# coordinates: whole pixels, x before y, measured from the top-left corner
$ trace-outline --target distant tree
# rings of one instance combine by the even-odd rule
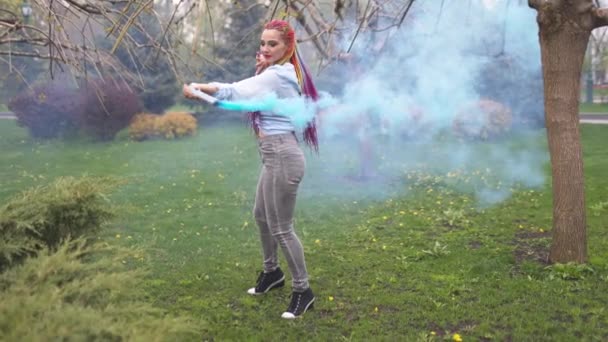
[[[265,8],[254,0],[244,0],[239,2],[228,11],[224,27],[218,33],[217,45],[214,54],[218,67],[210,66],[205,77],[207,79],[215,79],[227,81],[234,81],[252,76],[255,69],[255,54],[259,47],[259,38],[263,30]]]
[[[212,51],[211,57],[215,63],[204,62],[197,66],[192,66],[198,76],[192,76],[194,81],[201,77],[200,81],[213,81],[232,82],[253,76],[255,69],[255,54],[259,47],[259,38],[263,30],[264,16],[267,9],[255,0],[243,0],[235,3],[227,12],[223,26],[216,29],[215,49],[211,50],[211,46],[207,46],[208,50]],[[244,117],[242,113],[220,111],[210,107],[205,116],[219,119],[240,120]]]
[[[139,82],[131,82],[139,91],[144,107],[147,111],[159,114],[174,104],[179,90],[176,74],[172,69],[166,55],[159,52],[153,45],[153,41],[163,34],[163,28],[156,17],[148,14],[141,14],[139,18],[142,29],[130,28],[129,33],[133,42],[142,46],[142,47],[132,51],[125,46],[120,45],[114,54],[128,71],[139,78]],[[99,41],[98,45],[110,50],[116,40],[107,39],[105,35],[96,37]],[[166,39],[171,39],[171,32],[166,32]]]
[[[0,103],[7,104],[10,100],[10,99],[28,88],[33,80],[45,79],[48,67],[48,62],[25,57],[13,57],[10,63],[0,63]],[[24,46],[20,49],[28,49],[28,46]]]

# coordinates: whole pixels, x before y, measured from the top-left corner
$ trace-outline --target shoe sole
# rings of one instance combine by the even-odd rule
[[[314,302],[316,298],[316,297],[311,300],[311,301],[305,308],[303,312],[298,316],[288,317],[283,316],[289,312],[282,313],[284,314],[281,317],[285,319],[291,319],[302,318],[305,313],[310,309],[313,309],[314,307]]]
[[[253,288],[254,292],[253,293],[249,292],[251,289],[247,291],[248,294],[253,295],[261,295],[266,293],[273,289],[283,287],[284,285],[285,276],[282,277],[282,278],[269,285],[269,287],[263,292],[255,292],[255,288]]]

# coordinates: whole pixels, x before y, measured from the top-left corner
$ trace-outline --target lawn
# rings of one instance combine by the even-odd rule
[[[356,179],[357,159],[348,143],[330,153],[308,154],[308,167],[296,214],[296,228],[304,244],[312,287],[317,297],[315,309],[293,323],[279,319],[289,300],[289,286],[262,297],[249,297],[244,291],[252,285],[261,267],[258,235],[250,214],[259,165],[255,142],[245,127],[229,125],[200,128],[198,136],[177,141],[130,142],[123,134],[111,143],[34,142],[12,120],[0,120],[0,201],[21,190],[47,182],[59,176],[103,175],[121,177],[128,182],[108,198],[122,210],[100,238],[113,245],[145,247],[149,254],[132,267],[149,269],[150,275],[141,286],[154,305],[177,315],[192,317],[200,329],[200,340],[360,340],[413,341],[452,340],[457,333],[463,340],[566,341],[580,340],[597,341],[608,340],[608,208],[608,153],[605,147],[608,126],[582,125],[588,214],[589,265],[548,267],[542,260],[546,257],[550,242],[552,207],[547,153],[533,154],[545,177],[539,180],[531,169],[529,178],[508,178],[506,169],[522,168],[517,158],[511,168],[479,164],[448,169],[450,150],[442,147],[451,142],[403,143],[400,149],[378,151],[378,175],[367,181]],[[509,149],[547,150],[543,132],[520,134],[514,141],[502,142]],[[478,155],[491,155],[501,142],[476,145]],[[500,194],[493,202],[481,202],[482,194]],[[417,159],[401,159],[396,156],[417,154]],[[429,162],[419,163],[425,153]]]
[[[608,103],[592,103],[594,104],[586,103],[580,103],[579,107],[579,111],[582,113],[591,114],[604,114],[608,113]]]

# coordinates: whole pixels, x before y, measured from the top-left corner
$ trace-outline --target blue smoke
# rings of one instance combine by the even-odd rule
[[[268,110],[291,117],[295,125],[301,129],[317,114],[321,140],[321,155],[309,157],[308,185],[302,188],[310,195],[329,194],[339,196],[373,197],[380,198],[402,193],[408,187],[401,183],[408,172],[423,167],[439,175],[449,174],[455,170],[476,174],[477,170],[490,170],[494,183],[476,182],[472,188],[480,203],[485,205],[497,203],[509,197],[512,187],[538,187],[545,183],[544,166],[548,161],[548,154],[544,145],[544,110],[542,106],[542,83],[536,12],[524,5],[505,0],[486,5],[490,1],[472,0],[465,3],[458,1],[416,1],[401,27],[379,32],[361,31],[351,50],[352,60],[330,66],[317,80],[317,87],[328,92],[318,103],[312,103],[303,99],[279,99],[272,97],[253,103],[233,103],[221,108],[236,110]],[[343,51],[350,46],[357,24],[353,18],[351,35],[343,37]],[[505,131],[492,131],[492,120],[504,120]],[[511,136],[517,136],[522,144],[508,144]],[[473,139],[457,134],[459,130],[473,135]],[[488,112],[510,114],[502,116],[486,116]],[[390,23],[379,21],[378,27],[388,27]]]

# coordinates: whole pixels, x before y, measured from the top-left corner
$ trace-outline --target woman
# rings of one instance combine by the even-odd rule
[[[253,127],[258,139],[259,152],[263,163],[258,183],[253,213],[260,231],[263,256],[263,270],[258,277],[256,286],[247,291],[252,295],[260,295],[284,285],[285,276],[279,267],[277,251],[279,245],[287,261],[292,278],[292,296],[290,305],[282,315],[283,318],[290,319],[302,316],[308,309],[312,308],[315,298],[309,284],[302,244],[294,231],[293,218],[298,186],[304,175],[305,165],[304,155],[298,144],[293,123],[287,116],[280,116],[270,112],[256,112],[249,115]],[[259,54],[256,58],[256,76],[230,84],[222,83],[190,84],[195,88],[221,100],[238,100],[262,98],[273,92],[280,98],[298,97],[302,94],[317,100],[317,92],[307,72],[298,55],[294,30],[286,21],[274,20],[265,25],[261,37]],[[311,121],[304,131],[304,141],[317,150],[318,146],[315,125]],[[194,98],[186,84],[183,91],[186,97]]]

